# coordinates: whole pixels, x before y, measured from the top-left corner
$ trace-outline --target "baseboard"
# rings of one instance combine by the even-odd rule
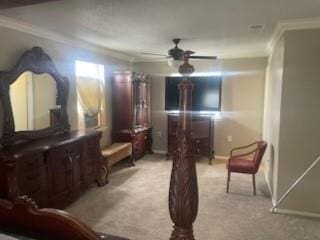
[[[167,154],[167,151],[155,149],[153,149],[153,152],[157,154]],[[219,155],[215,155],[215,159],[228,160],[229,158],[230,157]]]
[[[271,208],[270,211],[273,213],[288,215],[300,216],[305,217],[320,218],[320,214],[307,212],[301,211],[292,210],[280,208]],[[276,202],[273,195],[271,188],[271,184],[270,183],[266,172],[264,170],[265,179],[270,193],[272,204],[273,207],[276,206]]]
[[[167,154],[167,151],[155,149],[153,149],[153,152],[157,154]],[[228,160],[229,158],[230,157],[218,155],[215,155],[215,159]]]
[[[161,150],[153,149],[153,152],[157,154],[167,154],[167,151]]]
[[[230,157],[219,155],[215,155],[215,159],[228,160],[229,158]]]
[[[290,215],[301,216],[305,217],[320,218],[320,214],[307,212],[301,211],[292,210],[279,208],[275,208],[274,211],[274,213]]]
[[[269,192],[271,197],[272,205],[273,206],[275,206],[276,202],[274,198],[272,190],[271,185],[266,172],[264,171],[263,170],[265,178]]]

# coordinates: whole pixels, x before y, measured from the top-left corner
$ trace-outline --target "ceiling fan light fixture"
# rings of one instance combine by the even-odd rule
[[[168,59],[168,65],[173,68],[178,69],[183,63],[183,61],[182,60],[172,59]]]

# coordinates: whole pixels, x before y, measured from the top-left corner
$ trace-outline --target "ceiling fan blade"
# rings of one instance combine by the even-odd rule
[[[218,58],[215,56],[202,56],[192,55],[190,56],[189,57],[189,58],[198,59],[210,59],[214,60]]]
[[[141,54],[147,55],[160,56],[164,57],[168,57],[168,56],[164,54],[160,54],[152,53],[142,52]]]

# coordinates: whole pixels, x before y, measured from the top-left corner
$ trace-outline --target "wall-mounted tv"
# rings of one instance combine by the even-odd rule
[[[222,76],[195,76],[190,78],[194,86],[192,94],[192,111],[220,111],[221,107],[221,98]],[[179,92],[178,85],[181,81],[183,77],[166,77],[165,96],[165,111],[175,111],[179,110]]]

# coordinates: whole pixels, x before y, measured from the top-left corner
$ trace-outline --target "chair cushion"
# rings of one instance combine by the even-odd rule
[[[228,164],[227,162],[227,169],[231,172],[237,172],[242,173],[255,174],[257,171],[257,169],[256,169],[253,161],[243,158],[239,157],[237,158],[231,158],[229,162]]]

